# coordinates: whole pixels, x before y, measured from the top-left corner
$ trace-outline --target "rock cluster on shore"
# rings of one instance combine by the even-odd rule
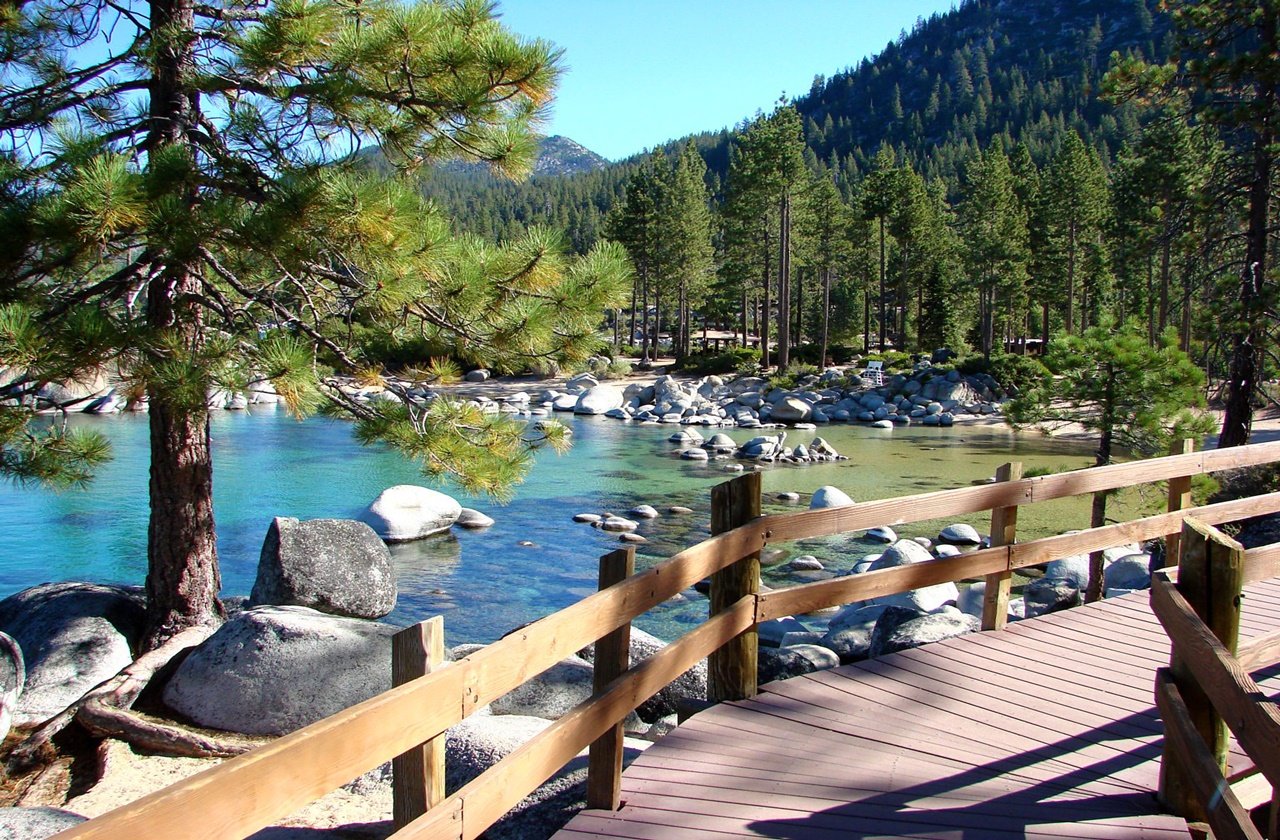
[[[772,425],[822,424],[834,422],[854,422],[951,426],[958,416],[998,414],[1004,394],[996,380],[984,374],[963,376],[956,370],[923,366],[909,375],[897,373],[878,386],[856,374],[834,369],[805,378],[796,389],[773,387],[767,379],[747,376],[727,379],[715,375],[687,381],[662,375],[651,385],[633,384],[623,388],[600,382],[585,374],[567,381],[564,391],[545,390],[539,400],[557,410],[644,422],[721,427],[759,428]]]

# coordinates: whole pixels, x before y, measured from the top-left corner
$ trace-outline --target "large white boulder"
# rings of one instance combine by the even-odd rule
[[[447,530],[460,516],[462,507],[458,501],[441,492],[415,485],[396,485],[383,491],[357,519],[371,526],[379,537],[388,542],[401,542],[414,540]]]
[[[69,582],[38,585],[0,601],[0,630],[8,634],[19,644],[25,661],[25,684],[14,711],[13,723],[20,726],[38,723],[66,708],[89,689],[112,676],[131,662],[146,619],[141,589]]]
[[[854,504],[854,500],[843,491],[833,486],[828,485],[817,488],[811,499],[810,509],[838,507]]]
[[[323,612],[360,618],[378,618],[390,613],[396,604],[397,590],[390,551],[368,524],[353,520],[322,519],[303,521],[289,517],[276,517],[269,528],[262,547],[256,580],[249,598],[250,605],[294,605],[310,607]]]
[[[954,609],[945,610],[929,614],[920,614],[909,609],[889,608],[881,616],[870,636],[869,656],[875,657],[919,646],[975,631],[979,629],[978,619]]]
[[[942,543],[961,545],[979,545],[982,541],[981,536],[974,527],[966,523],[957,523],[946,526],[938,535],[938,541]]]
[[[811,417],[813,410],[811,405],[802,398],[794,396],[785,396],[773,405],[771,416],[773,420],[780,422],[801,422],[807,420]]]
[[[573,410],[575,414],[592,415],[603,414],[608,411],[622,406],[625,401],[622,389],[608,384],[591,387],[580,395]]]
[[[923,613],[935,612],[958,599],[959,591],[955,583],[947,582],[872,599],[874,603],[908,608]],[[902,538],[884,551],[870,566],[868,572],[931,561],[933,557],[928,550],[913,540]]]
[[[327,615],[302,606],[252,608],[236,615],[194,651],[183,662],[164,689],[163,699],[171,708],[202,726],[251,734],[280,735],[312,723],[391,688],[391,638],[399,628],[384,623]]]

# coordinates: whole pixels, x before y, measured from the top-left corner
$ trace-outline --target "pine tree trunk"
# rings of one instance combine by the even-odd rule
[[[1170,304],[1170,286],[1171,254],[1172,248],[1171,235],[1167,230],[1162,245],[1160,273],[1158,324],[1158,333],[1162,333],[1168,327]],[[1165,203],[1165,219],[1170,211],[1168,199]]]
[[[1263,284],[1266,276],[1269,203],[1271,199],[1272,159],[1275,129],[1270,119],[1277,109],[1278,91],[1259,82],[1256,87],[1258,104],[1255,112],[1263,115],[1263,122],[1254,135],[1252,170],[1249,188],[1249,205],[1245,263],[1241,272],[1239,329],[1231,336],[1232,353],[1229,365],[1229,377],[1223,422],[1218,445],[1224,447],[1248,444],[1251,433],[1253,397],[1258,383],[1265,332],[1264,320],[1266,316]],[[1280,46],[1274,14],[1263,13],[1258,40],[1266,55],[1274,55]]]
[[[1065,331],[1069,335],[1075,333],[1075,273],[1077,252],[1076,225],[1073,219],[1068,226],[1066,294]]]
[[[885,300],[886,266],[885,218],[882,214],[880,218],[879,231],[880,266],[879,277],[879,320],[878,329],[879,349],[882,354],[886,348],[886,321]]]
[[[790,197],[784,192],[779,204],[778,311],[778,338],[777,356],[779,371],[784,369],[790,364],[791,331],[790,326],[790,232]]]
[[[864,286],[863,327],[863,345],[862,352],[864,356],[869,354],[870,344],[870,319],[871,307],[870,294],[868,289]]]
[[[1115,395],[1110,385],[1115,382],[1113,372],[1109,369],[1103,372],[1107,377],[1108,385],[1104,391],[1103,405],[1100,420],[1100,435],[1099,446],[1095,458],[1095,466],[1105,466],[1111,463],[1113,443],[1113,431],[1115,423]],[[1104,552],[1099,551],[1090,553],[1090,573],[1086,589],[1085,600],[1090,603],[1098,601],[1103,597]],[[1096,491],[1093,495],[1091,505],[1091,528],[1100,528],[1106,524],[1107,491]]]
[[[653,358],[655,362],[660,358],[660,346],[661,324],[662,313],[661,308],[661,290],[655,282],[654,301],[654,320],[653,343]]]
[[[224,614],[216,595],[221,587],[213,513],[212,474],[208,413],[171,405],[160,393],[149,394],[150,456],[147,598],[148,625],[143,649],[151,650],[182,630],[195,626],[216,623]]]
[[[1147,280],[1146,284],[1147,296],[1148,341],[1151,346],[1155,346],[1157,332],[1156,323],[1154,268],[1154,255],[1149,253],[1147,261]]]
[[[795,284],[796,293],[795,298],[794,344],[798,348],[802,346],[804,342],[803,332],[804,280],[804,273],[802,270],[797,276]]]
[[[638,273],[633,279],[627,344],[630,345],[634,343],[635,339],[636,315],[636,309],[639,281]]]
[[[831,268],[824,268],[822,278],[823,289],[821,323],[821,336],[819,362],[819,368],[825,368],[827,364],[829,334],[831,279]]]
[[[770,271],[770,252],[768,231],[765,231],[763,238],[763,253],[764,259],[762,265],[763,305],[762,317],[760,321],[761,357],[762,368],[769,368],[769,324],[771,313],[770,288],[771,284]]]
[[[194,408],[174,400],[163,388],[149,387],[150,458],[147,596],[147,623],[142,650],[152,650],[186,628],[216,623],[224,615],[217,597],[220,586],[213,513],[212,472],[208,412],[204,406]],[[160,149],[189,144],[188,132],[198,123],[198,101],[189,89],[195,66],[194,41],[175,37],[154,49],[147,144],[154,158]],[[146,304],[148,326],[154,330],[168,330],[181,337],[185,350],[196,355],[205,347],[200,310],[194,299],[202,289],[190,266],[172,254],[166,269],[148,286]],[[153,0],[150,12],[153,31],[194,32],[194,14],[191,0]],[[199,199],[193,186],[184,186],[177,196],[193,212]]]
[[[646,269],[642,282],[642,313],[641,328],[642,332],[641,347],[641,364],[646,365],[652,361],[650,338],[649,298],[649,284]]]

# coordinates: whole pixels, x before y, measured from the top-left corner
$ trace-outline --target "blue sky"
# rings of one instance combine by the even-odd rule
[[[878,52],[903,29],[910,30],[917,18],[953,8],[951,0],[512,0],[499,0],[498,10],[508,28],[524,36],[545,38],[565,50],[565,72],[545,134],[565,135],[613,161],[694,132],[731,127],[760,110],[770,111],[783,92],[792,97],[807,93],[816,74],[829,76]]]

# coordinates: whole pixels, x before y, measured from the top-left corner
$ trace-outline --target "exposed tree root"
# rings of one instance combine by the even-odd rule
[[[141,656],[114,676],[93,688],[72,704],[40,725],[9,756],[8,769],[11,774],[21,773],[50,758],[55,753],[51,740],[74,720],[95,735],[118,738],[142,749],[168,755],[188,757],[224,757],[243,753],[266,741],[262,739],[229,734],[206,732],[149,717],[133,710],[132,706],[155,674],[163,669],[177,656],[204,641],[217,628],[202,626],[187,629],[175,635],[159,647]]]
[[[170,756],[203,758],[208,757],[228,757],[246,752],[269,741],[265,738],[244,736],[230,733],[216,733],[187,727],[154,718],[130,709],[121,709],[101,700],[91,700],[82,707],[75,719],[93,734],[122,740],[139,749]]]

